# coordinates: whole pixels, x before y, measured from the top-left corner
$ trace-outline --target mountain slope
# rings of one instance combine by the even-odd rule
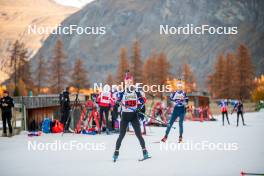
[[[181,64],[183,59],[191,65],[198,78],[200,84],[203,88],[204,79],[212,69],[216,57],[219,52],[235,51],[240,43],[244,43],[251,49],[257,74],[263,73],[264,69],[260,66],[264,59],[264,52],[263,48],[264,42],[264,14],[262,9],[264,8],[264,1],[258,0],[246,1],[248,0],[225,0],[221,1],[215,0],[153,0],[149,1],[135,0],[98,0],[87,5],[83,9],[67,18],[63,23],[63,27],[71,24],[75,24],[82,27],[89,26],[106,26],[106,35],[50,35],[36,56],[40,54],[50,58],[55,43],[58,38],[62,39],[65,45],[65,50],[70,62],[72,62],[79,57],[86,60],[86,65],[92,75],[91,80],[99,82],[103,80],[108,72],[114,72],[118,63],[119,48],[123,46],[130,47],[132,42],[137,38],[141,43],[143,60],[153,51],[164,51],[168,56],[172,64],[172,72],[175,73],[177,67]],[[173,26],[183,26],[187,24],[193,24],[197,26],[208,24],[212,26],[238,26],[238,35],[159,35],[159,28],[161,24]]]
[[[19,40],[25,43],[29,50],[31,58],[35,53],[41,46],[43,42],[47,38],[49,34],[35,35],[37,34],[28,34],[28,25],[46,26],[53,27],[57,25],[62,21],[68,16],[78,10],[75,8],[65,7],[58,4],[51,0],[1,0],[0,3],[0,65],[0,69],[1,75],[0,82],[7,78],[10,71],[8,67],[7,68],[9,55],[8,50],[15,40]]]

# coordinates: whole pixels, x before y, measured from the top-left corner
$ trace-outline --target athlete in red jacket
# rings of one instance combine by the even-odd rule
[[[109,112],[112,107],[113,103],[112,95],[110,86],[109,85],[105,85],[102,92],[101,92],[97,98],[97,102],[100,108],[100,119],[99,123],[100,127],[99,131],[101,131],[102,125],[102,121],[104,116],[106,120],[106,133],[109,134],[109,130],[108,125],[109,127],[108,120]]]

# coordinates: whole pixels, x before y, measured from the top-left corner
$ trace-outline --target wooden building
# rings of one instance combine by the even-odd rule
[[[33,121],[33,118],[37,124],[41,124],[41,123],[45,117],[47,117],[53,119],[60,119],[60,108],[59,95],[41,95],[39,96],[30,96],[18,97],[14,97],[15,104],[18,104],[22,106],[25,111],[25,113],[24,113],[26,117],[24,117],[26,125],[26,128],[30,125],[29,124]],[[83,95],[79,95],[78,98],[81,103],[85,103],[85,96]],[[76,95],[72,94],[70,97],[71,103],[72,104],[74,104]],[[24,129],[27,130],[29,130],[28,129]]]

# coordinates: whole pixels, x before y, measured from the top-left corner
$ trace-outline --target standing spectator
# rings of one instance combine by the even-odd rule
[[[9,129],[9,133],[8,137],[11,137],[13,135],[12,128],[11,120],[12,116],[12,107],[14,107],[13,99],[9,96],[9,92],[8,91],[4,91],[4,95],[3,98],[0,99],[0,105],[2,113],[3,127],[3,132],[2,136],[5,137],[7,137],[6,122],[8,125]]]
[[[60,94],[61,113],[61,122],[64,126],[64,132],[69,132],[70,118],[70,112],[71,108],[70,106],[69,87],[65,87],[67,88]]]

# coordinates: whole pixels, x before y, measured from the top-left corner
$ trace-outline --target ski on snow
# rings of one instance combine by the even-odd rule
[[[143,158],[137,160],[140,162],[141,162],[151,158],[152,157],[146,157],[148,158]],[[113,159],[113,162],[116,163],[117,161],[117,159]]]
[[[139,162],[144,161],[151,158],[152,157],[148,157],[146,158],[138,159]]]

